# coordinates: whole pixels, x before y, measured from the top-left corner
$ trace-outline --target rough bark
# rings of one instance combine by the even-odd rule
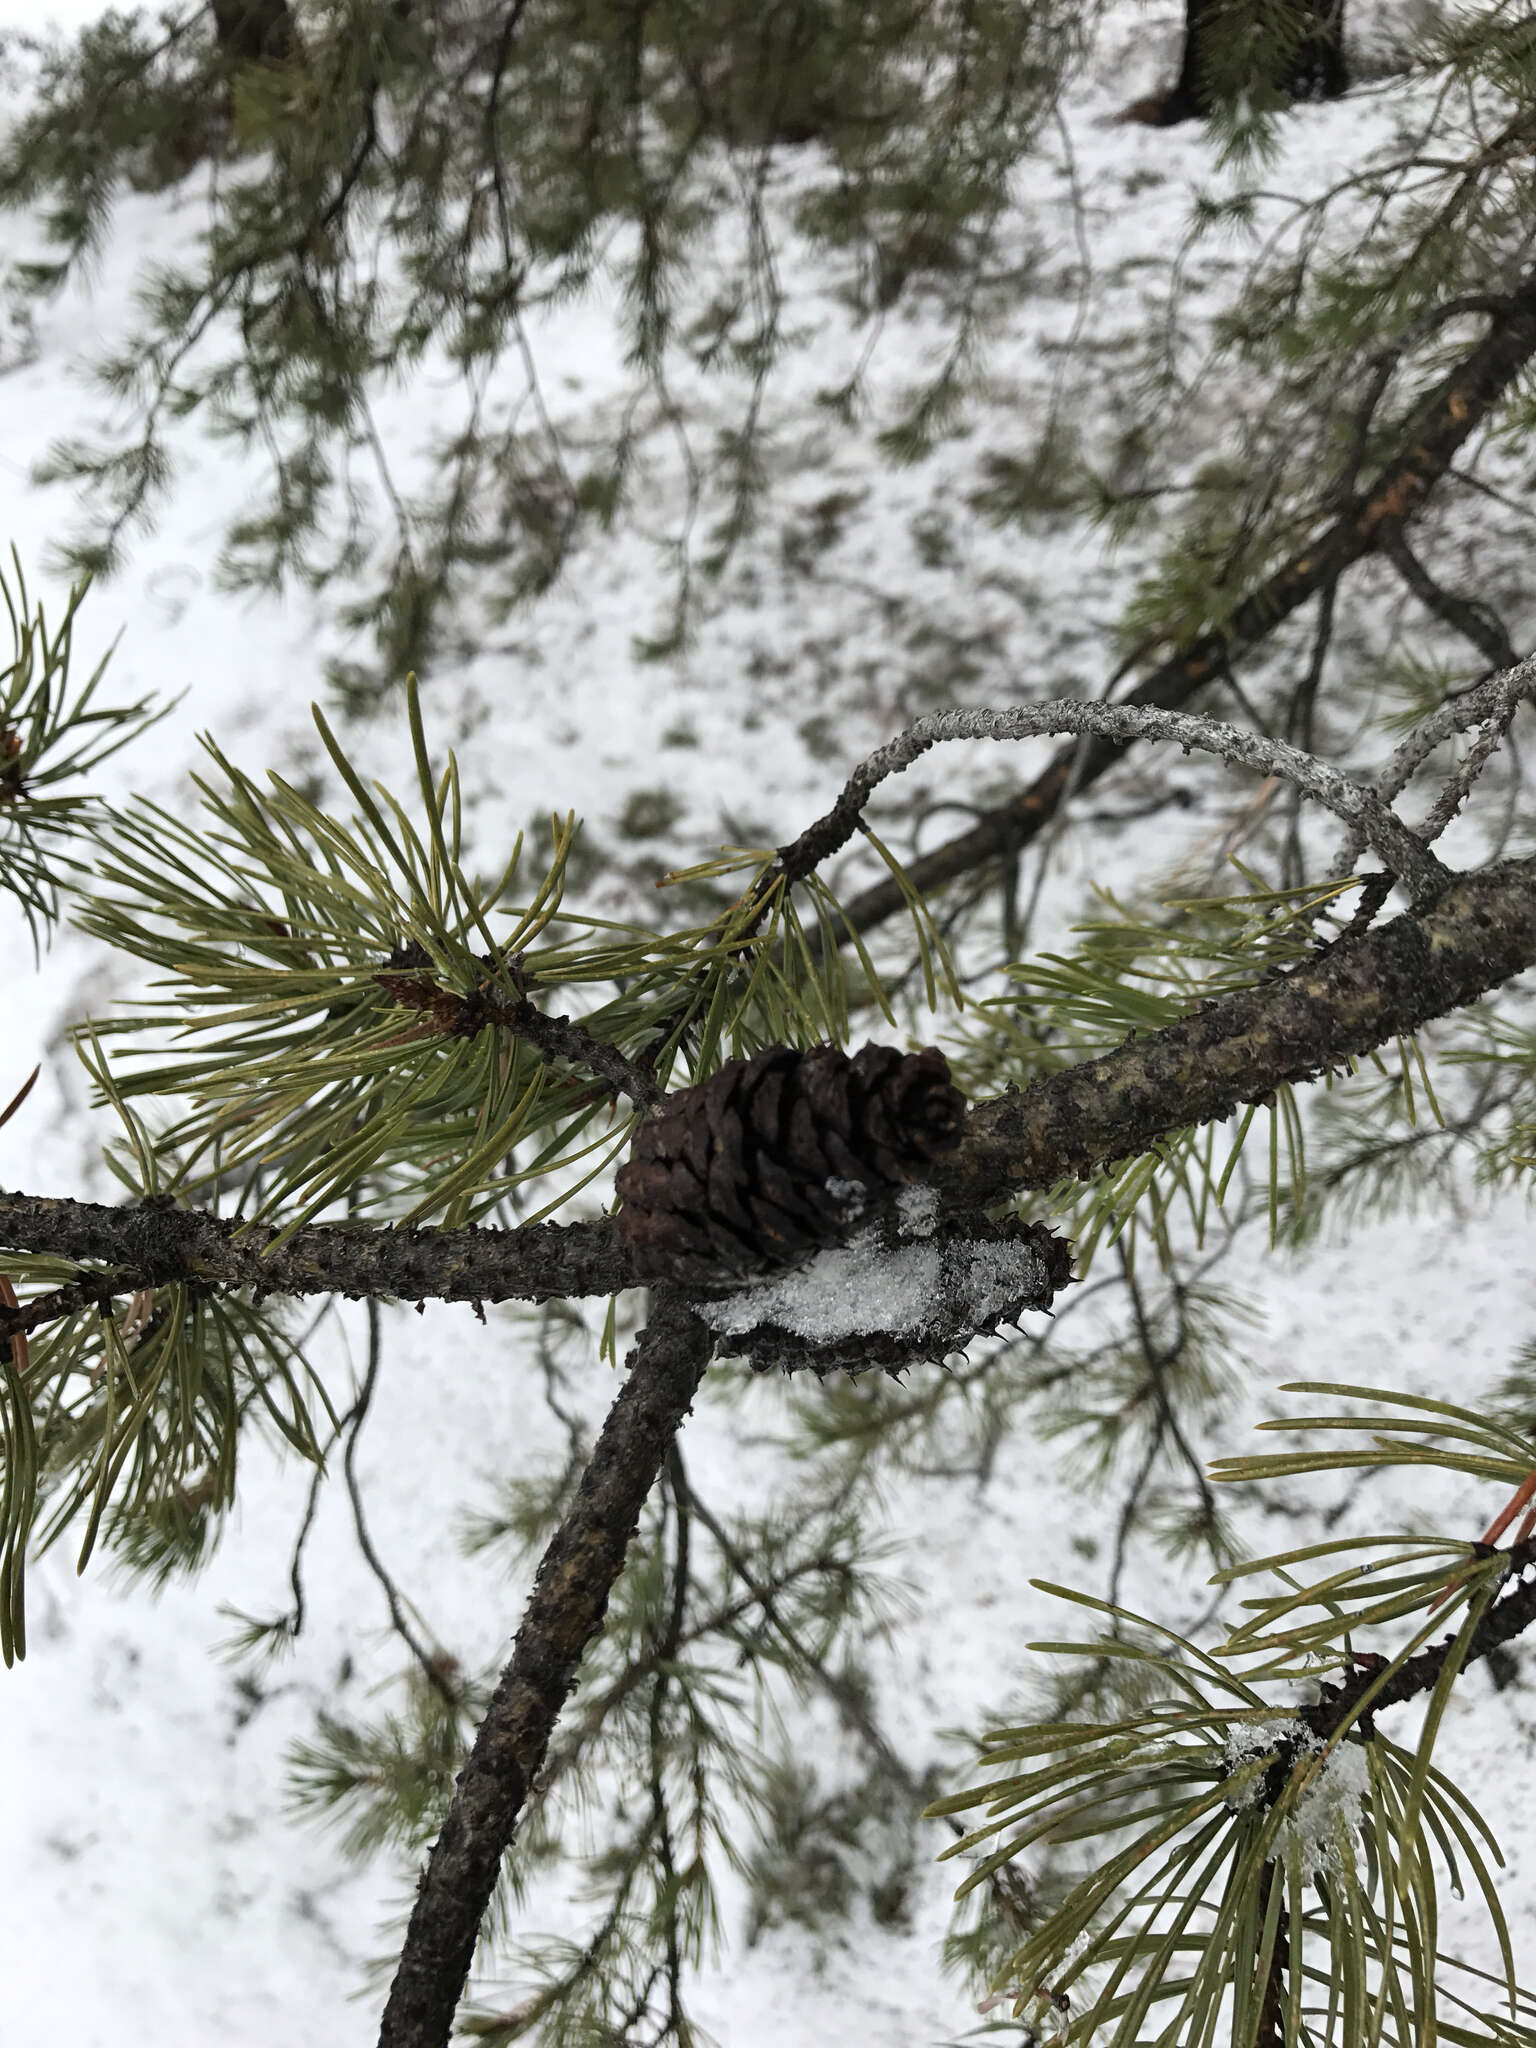
[[[459,1779],[445,1824],[429,1855],[381,2025],[379,2048],[445,2048],[497,1876],[585,1648],[598,1629],[648,1494],[692,1402],[710,1352],[710,1336],[679,1301],[662,1298],[630,1361],[628,1378],[614,1403],[581,1480],[575,1501],[545,1552],[512,1654]]]
[[[0,1247],[105,1265],[11,1314],[0,1313],[0,1336],[31,1329],[75,1309],[148,1287],[186,1281],[211,1287],[250,1287],[262,1293],[490,1303],[612,1293],[634,1284],[630,1259],[606,1222],[535,1225],[516,1230],[311,1226],[270,1251],[277,1230],[158,1203],[119,1207],[0,1191]]]
[[[1262,1100],[1280,1084],[1304,1081],[1467,1005],[1536,963],[1536,862],[1522,861],[1459,877],[1426,915],[1409,914],[1303,965],[1212,1003],[1188,1018],[973,1109],[961,1145],[934,1176],[941,1191],[961,1201],[995,1201],[1008,1189],[1043,1188],[1145,1150],[1158,1138],[1183,1127],[1226,1117],[1241,1103]]]

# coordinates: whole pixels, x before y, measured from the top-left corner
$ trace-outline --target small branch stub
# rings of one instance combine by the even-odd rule
[[[939,1158],[960,1143],[966,1105],[936,1047],[912,1054],[870,1043],[852,1058],[837,1047],[774,1048],[753,1058],[727,1062],[706,1082],[670,1093],[640,1132],[615,1184],[623,1205],[614,1222],[640,1276],[715,1289],[801,1261],[819,1248],[842,1243],[901,1189],[924,1181]]]

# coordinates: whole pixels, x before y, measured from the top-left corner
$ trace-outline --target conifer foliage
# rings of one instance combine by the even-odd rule
[[[259,1434],[313,1468],[286,1612],[245,1617],[239,1650],[255,1669],[305,1631],[304,1550],[321,1487],[345,1488],[405,1672],[377,1713],[327,1708],[290,1759],[295,1802],[420,1875],[381,2019],[380,2046],[697,2042],[689,2001],[735,1871],[756,1932],[853,1913],[900,1940],[920,1869],[942,1850],[960,1881],[949,1955],[991,2029],[1028,2043],[1318,2048],[1536,2041],[1536,1994],[1493,1818],[1445,1766],[1441,1733],[1472,1672],[1512,1675],[1536,1613],[1536,1363],[1456,1398],[1312,1375],[1281,1389],[1275,1452],[1231,1452],[1244,1309],[1222,1261],[1303,1252],[1321,1232],[1536,1170],[1536,1040],[1520,978],[1536,965],[1536,837],[1523,760],[1536,692],[1536,609],[1523,571],[1536,336],[1536,39],[1505,5],[1470,7],[1424,37],[1387,139],[1311,197],[1277,202],[1269,162],[1330,8],[1232,2],[1201,100],[1228,183],[1197,194],[1164,309],[1106,419],[1065,399],[1025,456],[988,451],[974,511],[1029,543],[1043,520],[1102,521],[1146,566],[1117,623],[1128,661],[1091,691],[963,688],[843,760],[830,807],[675,873],[616,915],[570,814],[511,844],[481,844],[434,696],[405,672],[474,570],[490,603],[528,602],[628,516],[629,427],[579,471],[545,428],[465,431],[400,524],[371,597],[406,777],[365,777],[350,718],[316,708],[318,777],[299,782],[207,749],[186,807],[95,801],[89,774],[158,712],[69,677],[77,584],[55,626],[12,570],[12,660],[0,676],[0,880],[40,942],[65,913],[137,993],[76,1033],[121,1199],[0,1192],[0,1652],[26,1655],[28,1559],[64,1537],[157,1582],[208,1557]],[[0,198],[39,211],[54,252],[15,282],[52,291],[100,244],[119,191],[218,167],[196,261],[146,281],[143,333],[103,377],[137,406],[137,441],[60,450],[53,468],[99,493],[78,564],[105,571],[168,482],[160,429],[173,413],[269,446],[274,499],[229,540],[235,581],[378,571],[338,509],[378,382],[436,348],[467,381],[523,346],[528,311],[617,267],[638,383],[661,392],[673,348],[730,349],[757,394],[787,347],[764,208],[775,153],[803,151],[791,227],[813,251],[858,252],[860,319],[935,277],[953,353],[880,445],[912,465],[950,429],[982,355],[976,309],[1013,189],[1096,25],[1081,5],[568,6],[566,0],[220,5],[107,19],[38,62],[31,105],[0,148]],[[896,1485],[986,1480],[1009,1444],[1058,1436],[1079,1453],[1086,1521],[1113,1532],[1095,1585],[1038,1585],[1081,1618],[953,1757],[886,1716],[870,1658],[903,1624],[879,1516]],[[518,1305],[514,1362],[561,1428],[563,1455],[502,1488],[465,1540],[523,1572],[510,1658],[440,1645],[371,1542],[355,1456],[389,1343],[388,1303]],[[724,1503],[693,1461],[691,1411],[773,1398],[792,1453],[761,1499]],[[918,765],[1050,739],[1058,751],[1031,781],[967,785],[966,829],[935,845]],[[1178,849],[1141,892],[1076,894],[1050,860],[1069,831],[1112,849],[1150,818]],[[1215,230],[1261,231],[1192,368],[1179,322],[1185,262]],[[507,1932],[546,1867],[582,1877],[592,1916],[580,1941]],[[859,1765],[836,1785],[768,1731],[810,1701],[834,1717]],[[672,295],[720,222],[730,227],[714,326],[678,336]],[[1416,1527],[1374,1526],[1361,1474],[1423,1487]],[[1449,1476],[1508,1496],[1476,1541],[1433,1487]],[[366,1336],[363,1372],[344,1399],[321,1326],[345,1311]],[[1294,1518],[1283,1550],[1250,1556],[1251,1500]],[[1125,358],[1126,336],[1095,332],[1090,276],[1071,348]],[[1465,1896],[1483,1924],[1465,1956],[1441,1922]],[[1167,1606],[1138,1613],[1127,1587],[1150,1556]],[[748,533],[742,484],[713,542],[721,560]],[[583,1403],[604,1361],[622,1367],[600,1424]],[[749,478],[753,413],[730,446]]]
[[[1079,0],[1016,7],[804,0],[765,9],[751,0],[668,0],[636,9],[624,0],[330,0],[304,9],[188,1],[160,18],[109,13],[71,48],[41,52],[35,104],[0,147],[0,206],[39,205],[49,247],[15,274],[28,292],[53,293],[101,247],[123,186],[156,189],[217,157],[208,228],[190,261],[145,277],[141,331],[97,369],[103,394],[130,402],[133,432],[115,439],[75,435],[54,450],[48,473],[87,487],[90,514],[71,551],[76,570],[108,570],[170,484],[166,424],[199,412],[215,432],[272,450],[271,494],[227,535],[222,569],[236,588],[369,569],[354,621],[377,630],[383,678],[428,661],[446,602],[478,570],[477,600],[493,609],[546,588],[579,541],[608,529],[629,503],[641,424],[661,404],[673,344],[699,364],[771,366],[784,344],[762,197],[775,149],[817,144],[821,166],[797,209],[814,242],[855,252],[870,302],[894,303],[907,281],[932,273],[961,278],[983,266],[1009,172],[1047,116],[1084,25]],[[540,309],[609,280],[625,299],[635,394],[623,433],[582,459],[551,428],[539,389],[499,428],[474,403],[433,448],[434,482],[407,503],[370,423],[394,365],[444,357],[473,393],[487,366],[521,347]],[[677,336],[679,290],[716,211],[720,166],[735,162],[760,218],[709,314]],[[743,525],[751,492],[750,410],[719,543]],[[382,527],[359,520],[360,460],[370,461]]]

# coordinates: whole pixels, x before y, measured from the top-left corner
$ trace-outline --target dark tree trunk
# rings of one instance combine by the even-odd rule
[[[231,67],[259,63],[277,64],[291,58],[299,48],[298,35],[287,0],[211,0],[218,44]]]
[[[1343,36],[1344,0],[1298,0],[1306,21],[1305,34],[1278,72],[1258,69],[1244,80],[1234,63],[1233,38],[1242,31],[1241,13],[1230,0],[1186,0],[1184,41],[1180,73],[1172,89],[1127,109],[1124,118],[1162,127],[1205,116],[1241,91],[1262,87],[1300,101],[1341,97],[1348,85]]]

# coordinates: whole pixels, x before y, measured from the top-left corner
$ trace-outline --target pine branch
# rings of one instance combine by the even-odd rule
[[[1373,782],[1377,795],[1388,805],[1406,788],[1418,770],[1445,740],[1480,723],[1485,728],[1417,833],[1427,845],[1444,830],[1512,720],[1522,701],[1536,700],[1536,656],[1531,656],[1440,706],[1402,741]],[[1329,873],[1338,880],[1352,873],[1364,843],[1356,829],[1348,834]]]
[[[1411,913],[1296,968],[1214,1002],[1182,1021],[973,1108],[960,1146],[933,1178],[942,1192],[960,1201],[996,1202],[1007,1189],[1048,1188],[1066,1174],[1083,1175],[1110,1161],[1137,1155],[1171,1131],[1229,1115],[1242,1101],[1263,1100],[1282,1083],[1306,1080],[1454,1011],[1536,963],[1536,861],[1521,861],[1458,877],[1426,916]]]
[[[1342,1686],[1325,1686],[1323,1698],[1298,1716],[1303,1727],[1327,1743],[1358,1719],[1367,1718],[1433,1691],[1457,1639],[1454,1632],[1405,1661],[1385,1682],[1380,1682],[1376,1663],[1362,1664]],[[1536,1536],[1514,1544],[1508,1552],[1507,1581],[1511,1587],[1488,1610],[1474,1629],[1457,1675],[1524,1633],[1536,1620],[1536,1577],[1525,1578],[1536,1566]]]
[[[1536,667],[1528,666],[1524,674],[1495,678],[1493,687],[1499,692],[1499,699],[1480,732],[1440,794],[1420,830],[1420,837],[1429,845],[1451,824],[1486,764],[1501,743],[1517,711],[1522,697],[1536,694]]]
[[[1420,904],[1430,901],[1445,886],[1449,873],[1375,793],[1328,764],[1280,740],[1206,718],[1135,705],[1108,705],[1061,700],[1001,710],[959,710],[923,718],[870,755],[856,768],[831,809],[779,855],[786,875],[802,877],[844,846],[858,828],[865,805],[883,779],[905,770],[937,743],[964,739],[1015,740],[1067,732],[1125,744],[1141,738],[1176,743],[1186,754],[1194,748],[1287,780],[1342,818],[1374,849]]]
[[[423,1013],[423,1022],[411,1035],[473,1038],[485,1027],[506,1031],[534,1047],[546,1060],[561,1059],[599,1075],[612,1094],[625,1096],[642,1110],[656,1106],[663,1092],[652,1073],[575,1019],[542,1013],[527,994],[532,982],[517,958],[504,963],[518,992],[510,998],[490,978],[468,994],[460,995],[421,973],[381,970],[372,979],[402,1007]],[[498,963],[490,959],[484,963],[495,973]]]
[[[1263,643],[1282,623],[1355,564],[1382,550],[1389,536],[1417,515],[1464,445],[1482,426],[1536,352],[1536,271],[1533,266],[1494,314],[1486,336],[1454,367],[1404,425],[1401,454],[1385,465],[1368,490],[1350,497],[1312,539],[1239,602],[1220,627],[1198,635],[1174,650],[1124,700],[1126,705],[1178,709],[1219,677],[1235,659]],[[1018,854],[1050,823],[1068,796],[1085,790],[1123,757],[1129,742],[1098,737],[1062,749],[1028,788],[982,815],[972,828],[906,865],[905,883],[925,898],[993,858]],[[887,878],[846,903],[839,945],[905,911],[910,899],[894,878]]]
[[[1524,860],[1456,877],[1427,914],[1409,913],[1280,975],[1215,1001],[1189,1018],[970,1109],[961,1143],[933,1179],[942,1193],[966,1207],[984,1208],[1020,1188],[1042,1188],[1141,1152],[1172,1131],[1225,1116],[1287,1082],[1306,1080],[1461,1008],[1536,964],[1536,863]],[[138,1289],[184,1280],[213,1287],[251,1287],[260,1293],[498,1302],[613,1293],[635,1284],[635,1273],[609,1221],[445,1230],[310,1226],[272,1247],[280,1232],[155,1203],[123,1208],[0,1192],[0,1247],[105,1265],[15,1310],[0,1310],[0,1339]]]
[[[280,1231],[157,1202],[119,1207],[0,1191],[0,1247],[75,1260],[104,1262],[104,1271],[88,1273],[0,1317],[0,1340],[95,1304],[106,1310],[114,1296],[182,1280],[218,1289],[250,1287],[259,1294],[314,1295],[470,1302],[533,1301],[617,1292],[633,1283],[628,1257],[605,1221],[533,1225],[514,1230],[492,1228],[430,1229],[321,1225],[299,1230],[272,1249]]]
[[[711,1348],[708,1334],[680,1302],[663,1295],[630,1360],[629,1373],[597,1440],[571,1508],[545,1550],[514,1649],[457,1783],[450,1810],[428,1860],[381,2025],[379,2048],[445,2048],[487,1906],[586,1644],[599,1627],[642,1507],[694,1398]]]
[[[1420,766],[1451,735],[1497,715],[1506,699],[1536,696],[1536,655],[1517,664],[1514,668],[1448,700],[1418,725],[1400,744],[1378,776],[1374,785],[1385,802],[1392,802],[1404,790]]]
[[[1504,624],[1492,607],[1484,602],[1462,597],[1438,584],[1409,545],[1400,521],[1385,524],[1381,548],[1407,587],[1433,615],[1440,617],[1481,653],[1492,666],[1501,669],[1513,668],[1519,659]]]

